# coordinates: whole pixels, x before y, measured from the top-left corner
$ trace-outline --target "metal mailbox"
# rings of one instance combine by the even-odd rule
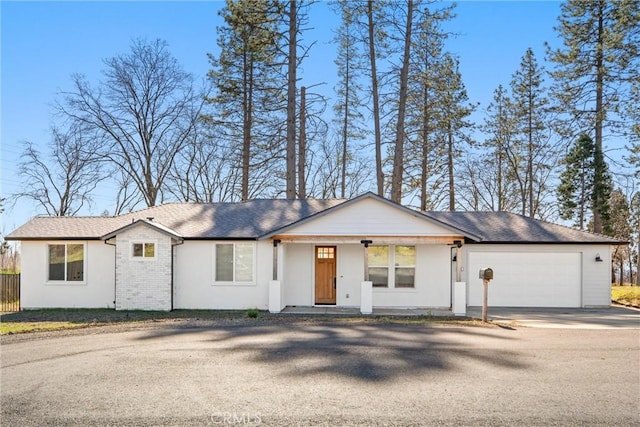
[[[493,271],[491,268],[488,268],[484,269],[480,269],[479,274],[479,278],[483,280],[493,280]]]

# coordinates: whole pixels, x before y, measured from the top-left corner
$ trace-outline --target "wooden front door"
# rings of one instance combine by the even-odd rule
[[[315,248],[315,304],[336,304],[336,264],[337,252],[335,246],[319,246]]]

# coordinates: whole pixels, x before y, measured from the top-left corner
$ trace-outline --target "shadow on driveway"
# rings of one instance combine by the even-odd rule
[[[455,371],[470,363],[515,370],[528,368],[521,354],[504,349],[510,347],[505,341],[519,339],[514,332],[492,327],[470,327],[460,328],[390,323],[368,324],[329,322],[305,323],[294,322],[278,324],[221,326],[210,328],[165,329],[149,331],[137,339],[142,340],[163,339],[170,336],[203,343],[215,343],[212,349],[246,357],[251,362],[272,367],[286,376],[322,377],[328,375],[337,375],[369,382],[383,382],[430,372]]]

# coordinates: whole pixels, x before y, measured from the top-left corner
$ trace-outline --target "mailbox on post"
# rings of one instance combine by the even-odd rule
[[[483,268],[485,269],[480,269],[479,274],[479,278],[483,280],[483,296],[482,319],[483,322],[487,322],[488,300],[488,285],[490,280],[493,280],[494,275],[493,274],[493,269],[489,268]]]
[[[484,269],[480,269],[479,276],[480,279],[485,280],[493,280],[493,271],[491,268],[488,268]]]

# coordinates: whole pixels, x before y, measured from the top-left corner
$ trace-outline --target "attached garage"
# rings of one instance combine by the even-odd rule
[[[468,264],[470,274],[488,266],[494,270],[494,277],[489,286],[489,305],[497,307],[582,307],[582,252],[537,252],[524,249],[524,251],[511,252],[497,251],[475,251],[469,253]],[[468,306],[482,306],[483,290],[482,279],[471,277],[469,281]]]
[[[494,278],[489,284],[488,305],[496,307],[601,307],[610,305],[611,267],[611,246],[627,243],[610,237],[586,232],[506,212],[429,212],[428,216],[464,231],[475,238],[467,237],[461,247],[462,263],[454,262],[453,269],[461,269],[461,280],[466,283],[466,301],[468,306],[481,306],[483,301],[483,282],[479,277],[479,269],[493,268]]]

